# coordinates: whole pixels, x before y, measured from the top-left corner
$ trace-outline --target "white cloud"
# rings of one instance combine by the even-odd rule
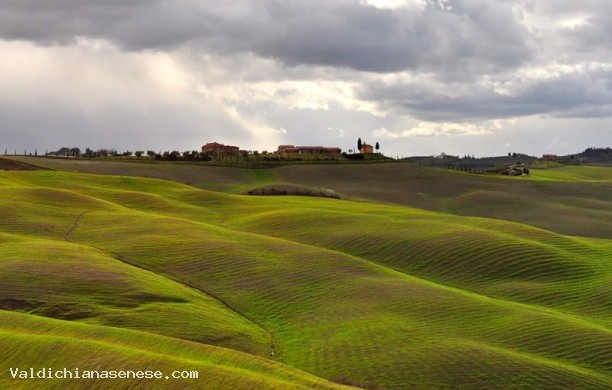
[[[396,9],[407,8],[418,9],[423,10],[427,5],[427,0],[364,0],[364,4],[372,6],[383,9]]]
[[[392,132],[385,128],[381,128],[379,129],[374,130],[370,133],[376,138],[383,139],[397,139],[401,137],[401,135],[396,133]]]
[[[292,109],[328,110],[330,102],[335,101],[347,108],[368,110],[372,107],[366,106],[367,102],[362,102],[354,98],[352,90],[354,86],[349,83],[319,80],[290,80],[288,81],[268,81],[248,83],[233,83],[217,88],[216,92],[225,97],[226,101],[249,102],[275,102]]]
[[[372,131],[372,135],[378,138],[385,139],[395,139],[421,137],[447,137],[474,136],[492,134],[495,129],[501,129],[501,124],[497,121],[490,121],[481,123],[456,123],[444,122],[440,123],[436,122],[419,122],[416,126],[396,132],[391,131],[385,128],[382,128]]]

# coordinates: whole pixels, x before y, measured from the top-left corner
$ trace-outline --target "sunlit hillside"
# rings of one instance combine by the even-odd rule
[[[0,325],[1,367],[0,386],[16,388],[51,387],[46,381],[13,381],[6,373],[16,365],[42,366],[79,365],[89,369],[124,365],[137,368],[198,370],[201,374],[198,380],[171,381],[175,388],[336,388],[343,384],[366,388],[401,389],[561,388],[600,389],[612,387],[612,263],[612,240],[570,236],[526,224],[490,218],[470,217],[387,203],[305,197],[250,196],[204,190],[176,182],[146,178],[47,171],[18,172],[0,171]],[[142,380],[120,384],[126,388],[148,388],[156,384]],[[70,383],[74,386],[107,388],[109,381]],[[274,177],[253,177],[251,184],[260,185],[282,177],[277,171]],[[502,179],[491,186],[504,186]],[[465,176],[457,175],[460,186]]]
[[[128,175],[177,181],[203,189],[240,194],[262,186],[286,185],[299,186],[317,191],[330,189],[344,199],[403,205],[458,215],[494,218],[522,223],[567,235],[606,238],[612,238],[612,168],[592,166],[556,166],[551,168],[531,169],[531,176],[512,178],[496,175],[484,175],[434,168],[428,168],[406,163],[294,165],[262,169],[165,163],[153,163],[20,157],[10,158],[64,171],[113,175]]]

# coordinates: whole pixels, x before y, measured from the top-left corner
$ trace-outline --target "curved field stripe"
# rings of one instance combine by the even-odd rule
[[[336,389],[349,388],[324,381],[295,369],[268,360],[231,350],[128,330],[89,325],[39,318],[29,315],[0,311],[0,368],[4,374],[0,378],[0,387],[29,389],[34,388],[49,388],[100,389],[115,388],[146,389],[155,387],[193,389],[243,388],[256,389]],[[198,379],[179,380],[173,379],[110,380],[99,379],[85,380],[11,379],[8,368],[34,369],[38,370],[42,368],[91,370],[159,370],[168,376],[173,370],[198,372]]]
[[[51,256],[55,247],[75,258],[74,263],[65,262],[92,279],[105,265],[119,271],[119,261],[140,278],[151,277],[150,284],[139,283],[145,293],[165,291],[168,296],[189,300],[187,290],[204,300],[200,290],[269,330],[275,339],[274,359],[327,379],[369,387],[402,388],[443,388],[550,387],[595,389],[610,387],[612,337],[609,302],[610,242],[567,237],[522,225],[488,219],[459,217],[401,207],[316,199],[242,197],[196,190],[182,185],[160,181],[46,172],[13,174],[22,187],[12,182],[13,191],[29,187],[18,204],[11,224],[0,224],[0,230],[20,233],[0,235],[0,243],[13,257],[13,264],[23,263],[27,253],[10,242],[14,240],[33,241],[51,238],[48,249],[35,248]],[[68,248],[82,248],[86,258],[100,256],[97,266],[88,268]],[[28,266],[61,281],[41,259]],[[45,207],[36,187],[48,190],[57,199]],[[85,297],[64,295],[65,301],[80,305],[88,303]],[[101,283],[99,288],[120,290],[118,283]],[[78,203],[88,197],[101,200],[82,207]],[[49,214],[47,219],[35,214],[38,205]],[[40,295],[52,300],[58,297],[48,290]],[[71,289],[79,286],[76,280],[64,282]],[[143,319],[156,320],[154,313],[143,313]],[[201,327],[206,318],[189,320]],[[175,308],[185,303],[165,302]],[[63,196],[59,189],[76,194]],[[53,229],[43,230],[46,222]]]

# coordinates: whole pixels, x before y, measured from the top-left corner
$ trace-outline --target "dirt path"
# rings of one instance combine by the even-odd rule
[[[89,212],[87,211],[85,211],[79,215],[75,221],[73,225],[68,232],[65,233],[64,237],[65,241],[71,242],[70,240],[70,236],[78,227],[82,218]]]

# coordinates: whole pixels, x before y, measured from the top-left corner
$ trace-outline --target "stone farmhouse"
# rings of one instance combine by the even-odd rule
[[[364,143],[362,143],[360,151],[360,153],[365,154],[370,154],[374,153],[374,147],[371,145]]]
[[[208,143],[202,146],[202,153],[211,156],[221,157],[224,156],[236,156],[240,154],[240,150],[239,147],[235,146],[220,144],[216,142],[211,142],[213,143]]]
[[[280,145],[277,150],[278,155],[297,154],[320,154],[337,155],[341,154],[341,149],[337,147],[310,146],[309,146]]]

